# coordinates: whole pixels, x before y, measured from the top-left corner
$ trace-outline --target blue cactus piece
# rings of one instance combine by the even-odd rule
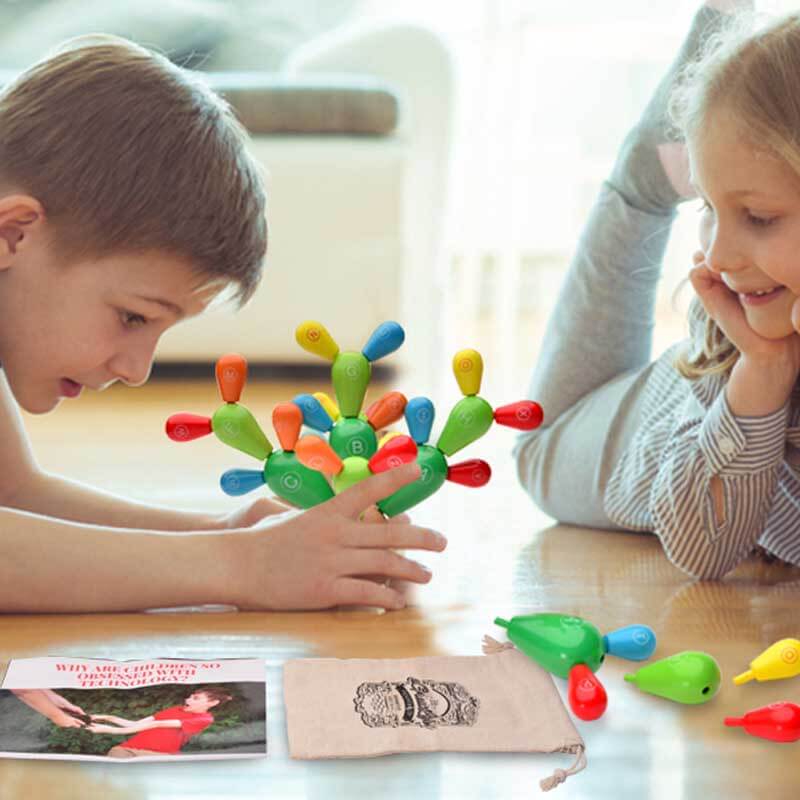
[[[265,479],[263,470],[232,469],[225,472],[220,479],[220,486],[225,493],[230,496],[240,496],[248,493],[264,485]]]
[[[404,330],[397,322],[387,321],[377,327],[362,350],[362,353],[371,363],[395,351],[403,344],[405,336]]]
[[[434,405],[429,398],[420,396],[413,398],[407,403],[405,411],[405,418],[410,435],[417,445],[426,444],[431,434],[435,414]]]
[[[292,402],[299,407],[303,415],[303,420],[305,425],[315,430],[322,432],[327,432],[331,430],[334,424],[331,418],[317,398],[309,394],[299,394],[293,398]]]

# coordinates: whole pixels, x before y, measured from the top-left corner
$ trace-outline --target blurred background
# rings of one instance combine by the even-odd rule
[[[16,73],[62,39],[92,31],[116,33],[157,49],[185,67],[200,71],[228,98],[248,128],[268,182],[271,243],[264,283],[250,306],[237,316],[223,309],[166,334],[158,353],[159,365],[209,364],[225,351],[238,350],[254,363],[294,365],[314,360],[295,345],[293,331],[304,318],[320,319],[344,349],[358,349],[381,320],[396,319],[407,329],[406,345],[390,362],[414,374],[419,391],[434,394],[443,386],[454,387],[448,361],[458,348],[475,346],[485,358],[484,392],[509,397],[523,394],[563,272],[600,183],[610,170],[617,146],[673,57],[698,5],[697,0],[629,0],[554,2],[546,0],[316,0],[135,0],[87,4],[80,0],[6,0],[0,4],[0,69]],[[695,239],[696,202],[686,203],[676,226],[660,290],[654,355],[683,335],[688,290],[674,295],[688,269]],[[791,10],[790,0],[769,0],[758,7],[769,13]]]

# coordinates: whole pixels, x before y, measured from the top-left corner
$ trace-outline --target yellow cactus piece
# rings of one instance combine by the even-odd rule
[[[462,392],[466,396],[474,396],[480,391],[483,371],[483,361],[481,356],[475,349],[465,349],[457,352],[454,357],[452,364],[455,377]]]
[[[326,328],[321,323],[314,321],[306,321],[296,328],[296,341],[306,351],[330,361],[334,360],[339,352],[339,348]]]
[[[330,417],[332,421],[336,422],[341,416],[338,406],[332,398],[324,392],[319,391],[312,394],[320,403]]]

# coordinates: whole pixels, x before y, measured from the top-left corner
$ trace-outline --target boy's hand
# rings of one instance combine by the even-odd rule
[[[243,532],[232,545],[232,574],[240,587],[234,602],[242,609],[318,609],[341,605],[365,605],[400,609],[405,603],[403,592],[363,576],[382,576],[417,583],[427,583],[432,575],[423,566],[394,552],[397,548],[442,551],[447,541],[435,532],[412,525],[405,521],[383,520],[374,504],[420,476],[419,464],[413,462],[366,479],[325,503],[305,511],[293,510],[251,528],[251,533]]]

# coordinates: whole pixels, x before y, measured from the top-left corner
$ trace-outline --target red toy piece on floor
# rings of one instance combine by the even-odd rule
[[[756,709],[746,713],[743,717],[727,717],[724,721],[726,726],[737,727],[742,727],[751,735],[779,742],[791,742],[800,740],[800,706],[790,702],[777,702],[767,706]]]

